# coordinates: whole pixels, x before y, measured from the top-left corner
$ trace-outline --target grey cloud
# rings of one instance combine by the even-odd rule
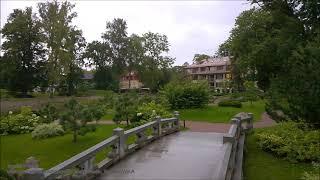
[[[234,24],[236,18],[242,11],[251,8],[247,1],[169,1],[154,1],[156,2],[144,1],[135,2],[129,1],[122,1],[118,2],[108,1],[76,1],[76,6],[75,10],[78,12],[78,16],[74,23],[83,30],[83,34],[89,42],[93,40],[100,39],[101,33],[105,31],[106,22],[118,17],[126,19],[129,27],[128,29],[129,33],[134,33],[141,34],[149,31],[162,33],[167,35],[171,45],[169,54],[177,59],[175,65],[180,65],[186,61],[191,62],[195,53],[206,53],[212,55],[221,43],[226,40]],[[1,1],[1,28],[9,15],[14,8],[23,8],[26,6],[36,6],[37,1]]]

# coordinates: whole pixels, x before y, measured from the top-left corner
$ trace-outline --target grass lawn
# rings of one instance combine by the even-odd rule
[[[108,110],[107,110],[106,114],[101,118],[102,122],[104,120],[112,120],[115,114],[115,111],[111,109],[110,109]]]
[[[108,91],[107,90],[103,90],[91,89],[92,90],[88,90],[88,95],[93,96],[99,96],[104,97],[106,95]]]
[[[254,115],[254,121],[256,121],[260,119],[261,115],[265,110],[265,105],[264,101],[257,101],[252,104],[249,102],[242,103],[242,108],[226,107],[220,107],[216,105],[207,106],[207,107],[199,109],[192,109],[180,110],[180,116],[182,120],[203,121],[214,123],[228,123],[232,117],[236,114],[240,112],[252,112]]]
[[[31,134],[1,136],[1,169],[6,169],[8,164],[20,164],[24,162],[27,157],[33,156],[40,161],[40,167],[47,169],[73,156],[94,145],[111,136],[113,129],[117,127],[117,125],[102,125],[98,126],[96,131],[89,133],[84,136],[78,136],[78,142],[74,143],[72,141],[72,134],[67,134],[63,136],[55,137],[47,139],[39,140],[34,140],[31,138]]]
[[[280,159],[274,156],[270,153],[268,153],[260,149],[257,143],[255,136],[252,134],[246,138],[246,150],[244,168],[244,179],[247,180],[295,180],[300,179],[304,171],[308,171],[312,169],[312,164],[300,163],[294,164],[287,161],[283,159]],[[263,131],[263,129],[256,129],[255,132]]]

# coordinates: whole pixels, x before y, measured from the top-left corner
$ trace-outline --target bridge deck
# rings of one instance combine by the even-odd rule
[[[148,179],[159,180],[169,179],[176,180],[195,180],[218,179],[218,173],[221,167],[222,161],[225,153],[226,145],[223,145],[222,140],[223,134],[217,133],[185,132],[179,132],[174,134],[164,137],[148,145],[136,152],[130,155],[105,171],[103,175],[99,178],[102,180],[114,180],[118,179],[125,180],[144,180]]]

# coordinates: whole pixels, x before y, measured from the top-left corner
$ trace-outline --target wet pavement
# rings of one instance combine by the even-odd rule
[[[105,171],[100,178],[102,180],[145,180],[149,179],[156,180],[198,180],[217,179],[218,173],[220,169],[225,151],[226,145],[223,145],[222,141],[223,133],[191,132],[185,131],[166,136],[146,146],[122,160]]]

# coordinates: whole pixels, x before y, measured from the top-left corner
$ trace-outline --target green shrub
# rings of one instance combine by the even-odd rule
[[[41,118],[41,122],[44,123],[50,123],[58,119],[58,112],[56,107],[49,103],[48,104],[43,107],[43,108],[38,111],[38,115],[39,114]]]
[[[278,156],[284,157],[292,162],[303,161],[320,161],[320,157],[319,140],[320,130],[313,130],[306,128],[303,124],[291,122],[283,122],[273,128],[267,129],[260,133],[256,135],[259,145],[263,150],[272,152]]]
[[[145,103],[138,107],[137,110],[136,116],[133,118],[132,122],[138,122],[142,120],[149,121],[155,120],[156,116],[160,116],[162,118],[167,118],[172,116],[167,109],[163,106],[159,104],[157,104],[153,101],[149,103]]]
[[[6,135],[7,134],[19,134],[28,133],[32,131],[38,125],[40,121],[40,117],[33,113],[30,107],[21,107],[21,112],[18,114],[14,114],[10,111],[8,115],[1,118],[0,123],[0,134]]]
[[[0,169],[0,180],[12,180],[16,179],[14,178],[8,174],[8,172],[2,169]]]
[[[208,104],[209,100],[209,92],[210,92],[208,84],[206,81],[200,81],[192,82],[188,81],[186,82],[172,82],[166,85],[162,91],[161,92],[167,99],[171,109],[181,109],[194,108],[198,108],[203,107]]]
[[[88,96],[89,94],[89,90],[93,87],[91,87],[90,83],[89,83],[85,81],[82,82],[78,84],[80,85],[78,85],[76,95],[79,96]]]
[[[218,106],[225,107],[232,107],[241,108],[242,106],[241,102],[237,100],[223,100],[219,102],[218,105]]]
[[[102,104],[106,106],[106,108],[111,109],[115,107],[115,103],[117,102],[118,94],[117,94],[112,91],[109,90],[105,92],[104,95],[103,99],[100,100],[100,104]]]
[[[319,180],[320,178],[320,164],[318,163],[313,162],[313,169],[311,171],[305,172],[304,173],[302,179],[305,180]]]
[[[37,126],[32,132],[32,138],[37,139],[43,139],[56,136],[60,136],[64,134],[64,131],[62,126],[57,123],[53,122],[54,123],[46,124],[42,124]]]

